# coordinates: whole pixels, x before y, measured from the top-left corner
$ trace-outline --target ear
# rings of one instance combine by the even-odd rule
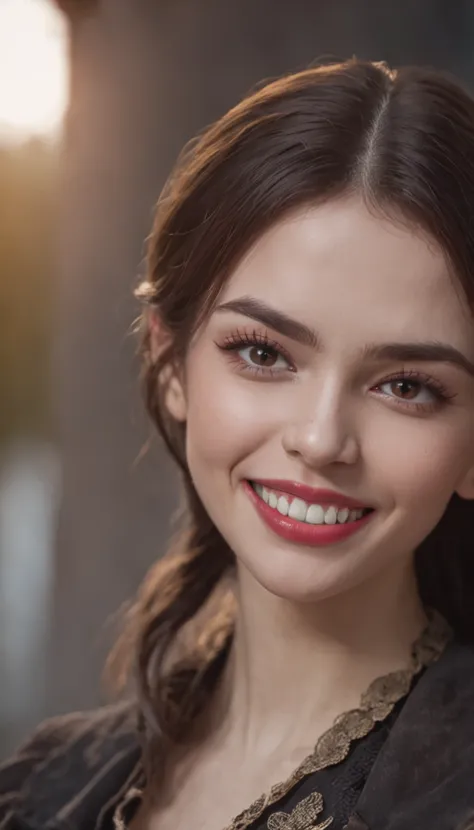
[[[183,379],[180,372],[170,367],[169,375],[166,381],[165,404],[169,412],[176,421],[185,422],[187,417],[187,404]]]
[[[170,364],[162,371],[159,381],[165,388],[165,394],[164,399],[166,407],[173,418],[178,421],[182,422],[186,421],[187,413],[187,406],[184,379],[184,370],[180,371],[177,366]],[[157,360],[162,352],[170,344],[170,336],[164,327],[155,308],[149,308],[147,312],[147,323],[150,335],[150,355],[153,363]]]

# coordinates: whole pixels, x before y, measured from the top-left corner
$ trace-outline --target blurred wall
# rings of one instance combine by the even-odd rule
[[[52,441],[49,390],[49,359],[52,336],[52,298],[54,290],[54,255],[58,216],[58,155],[56,146],[37,138],[16,142],[5,141],[2,134],[0,141],[0,539],[0,756],[14,743],[20,733],[34,725],[43,713],[45,696],[45,653],[53,564],[54,515],[59,491],[59,457]]]
[[[100,699],[99,680],[103,660],[113,636],[107,622],[124,600],[132,594],[149,565],[165,550],[169,517],[178,499],[175,474],[159,447],[137,463],[140,450],[150,434],[142,412],[137,378],[136,343],[129,330],[137,310],[132,300],[132,291],[152,216],[152,208],[171,165],[182,145],[198,130],[225,111],[259,80],[303,67],[322,56],[343,59],[353,56],[399,63],[429,63],[469,79],[472,72],[473,15],[470,2],[354,0],[243,0],[90,0],[86,3],[62,0],[71,23],[72,97],[63,157],[59,299],[55,311],[55,407],[61,455],[63,492],[56,552],[53,619],[45,710],[49,713],[96,705]]]

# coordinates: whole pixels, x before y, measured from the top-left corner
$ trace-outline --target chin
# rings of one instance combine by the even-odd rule
[[[323,573],[325,567],[317,566],[312,562],[309,568],[309,563],[295,563],[293,556],[291,562],[279,562],[277,557],[273,557],[270,568],[268,562],[249,562],[243,563],[246,569],[259,586],[278,598],[295,603],[316,603],[330,598],[344,591],[348,586],[347,576],[345,580],[331,568],[332,573]]]

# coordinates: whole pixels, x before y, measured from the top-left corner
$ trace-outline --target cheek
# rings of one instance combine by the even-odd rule
[[[228,469],[250,454],[269,438],[277,427],[279,409],[276,404],[275,387],[270,384],[253,382],[239,375],[227,366],[221,356],[212,355],[206,360],[197,352],[189,358],[186,393],[187,401],[187,450],[189,466],[205,463],[212,464],[215,469]]]
[[[257,384],[232,382],[222,377],[219,385],[208,378],[202,384],[196,383],[189,389],[187,426],[188,462],[191,466],[193,458],[199,458],[221,468],[232,466],[256,450],[278,430],[280,419],[276,417],[278,412],[273,395],[267,395]]]
[[[442,510],[449,500],[467,467],[472,447],[472,439],[468,431],[462,424],[447,420],[443,422],[437,420],[404,418],[399,415],[396,427],[387,428],[386,424],[382,434],[373,431],[371,439],[371,457],[379,478],[386,483],[386,488],[391,490],[393,499],[406,505],[408,509],[426,509],[430,512]]]

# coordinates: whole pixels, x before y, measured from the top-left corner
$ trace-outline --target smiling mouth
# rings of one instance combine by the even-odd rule
[[[259,498],[271,509],[277,514],[291,519],[304,525],[337,525],[357,523],[373,511],[373,508],[352,508],[327,504],[309,503],[300,498],[271,489],[253,481],[248,481],[250,485]]]

